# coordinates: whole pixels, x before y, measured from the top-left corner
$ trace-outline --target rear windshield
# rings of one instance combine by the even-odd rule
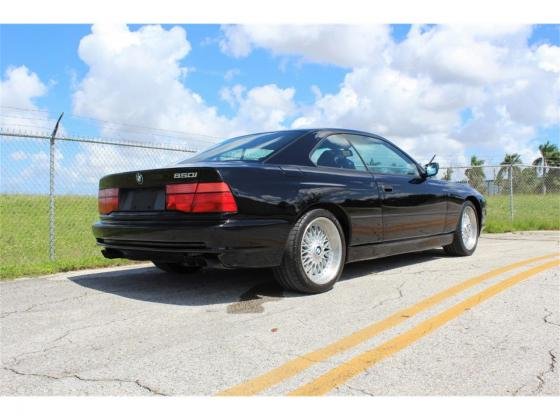
[[[304,131],[296,130],[298,131],[286,131],[255,134],[238,137],[226,140],[215,145],[206,150],[199,153],[186,160],[179,162],[182,163],[220,161],[240,161],[259,162],[263,161],[277,151],[304,133]]]

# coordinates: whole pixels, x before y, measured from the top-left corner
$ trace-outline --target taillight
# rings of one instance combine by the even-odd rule
[[[237,205],[229,187],[226,183],[222,182],[218,183],[199,183],[194,198],[192,208],[192,213],[227,212],[237,212]]]
[[[212,183],[171,184],[166,186],[166,209],[184,212],[201,213],[212,213],[237,212],[237,206],[232,193],[228,185],[223,182],[214,182]]]
[[[117,211],[119,207],[119,188],[107,188],[105,189],[100,189],[98,197],[98,208],[100,214],[108,214],[114,211]]]
[[[189,184],[174,184],[166,186],[166,210],[174,210],[184,212],[191,212],[193,199],[194,199],[194,194],[196,190],[198,183],[193,183]]]

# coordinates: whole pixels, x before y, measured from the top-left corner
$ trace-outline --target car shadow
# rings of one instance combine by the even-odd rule
[[[139,268],[129,268],[90,274],[69,276],[69,280],[83,287],[136,300],[173,305],[199,306],[223,303],[230,304],[226,310],[230,313],[263,312],[262,304],[268,301],[286,298],[305,298],[306,295],[285,291],[275,282],[271,269],[205,270],[191,275],[168,274],[154,267],[143,267]],[[442,250],[425,251],[348,264],[345,268],[340,281],[347,281],[369,274],[379,274],[385,271],[445,257]]]

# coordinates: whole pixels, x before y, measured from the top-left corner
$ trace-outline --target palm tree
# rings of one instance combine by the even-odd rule
[[[539,152],[542,155],[533,161],[533,165],[541,167],[540,171],[539,171],[542,177],[542,190],[543,194],[546,194],[546,185],[550,178],[548,175],[549,171],[547,167],[550,166],[560,166],[560,150],[558,149],[558,145],[551,143],[547,140],[545,144],[539,145]],[[558,171],[552,171],[553,178],[556,177]],[[554,182],[554,179],[550,180]]]
[[[522,164],[521,156],[517,153],[512,153],[514,154],[506,154],[502,162],[501,161],[501,165],[513,165]]]
[[[546,141],[546,143],[539,145],[539,152],[542,155],[533,161],[533,165],[538,166],[558,166],[558,161],[559,157],[558,154],[559,150],[558,149],[558,145],[550,143],[550,141]]]
[[[484,160],[480,160],[475,156],[477,155],[473,155],[471,158],[471,166],[482,166],[485,162]]]
[[[501,188],[508,192],[509,192],[510,186],[514,184],[514,180],[520,180],[521,169],[517,166],[512,166],[522,164],[521,156],[517,153],[509,154],[505,154],[503,161],[499,164],[502,165],[496,177],[496,182]],[[507,171],[507,182],[504,186],[504,175]]]
[[[484,171],[481,167],[486,161],[477,158],[475,154],[471,158],[471,168],[466,169],[465,172],[469,184],[480,192],[482,193],[486,193],[485,176]]]

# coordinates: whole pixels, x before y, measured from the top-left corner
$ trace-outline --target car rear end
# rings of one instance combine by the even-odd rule
[[[99,181],[99,206],[100,220],[93,225],[93,233],[106,258],[123,258],[198,266],[229,267],[271,267],[279,264],[290,224],[286,219],[260,216],[252,212],[251,195],[243,185],[245,179],[254,179],[261,170],[260,165],[227,165],[220,167],[186,165],[178,167],[108,175]]]

